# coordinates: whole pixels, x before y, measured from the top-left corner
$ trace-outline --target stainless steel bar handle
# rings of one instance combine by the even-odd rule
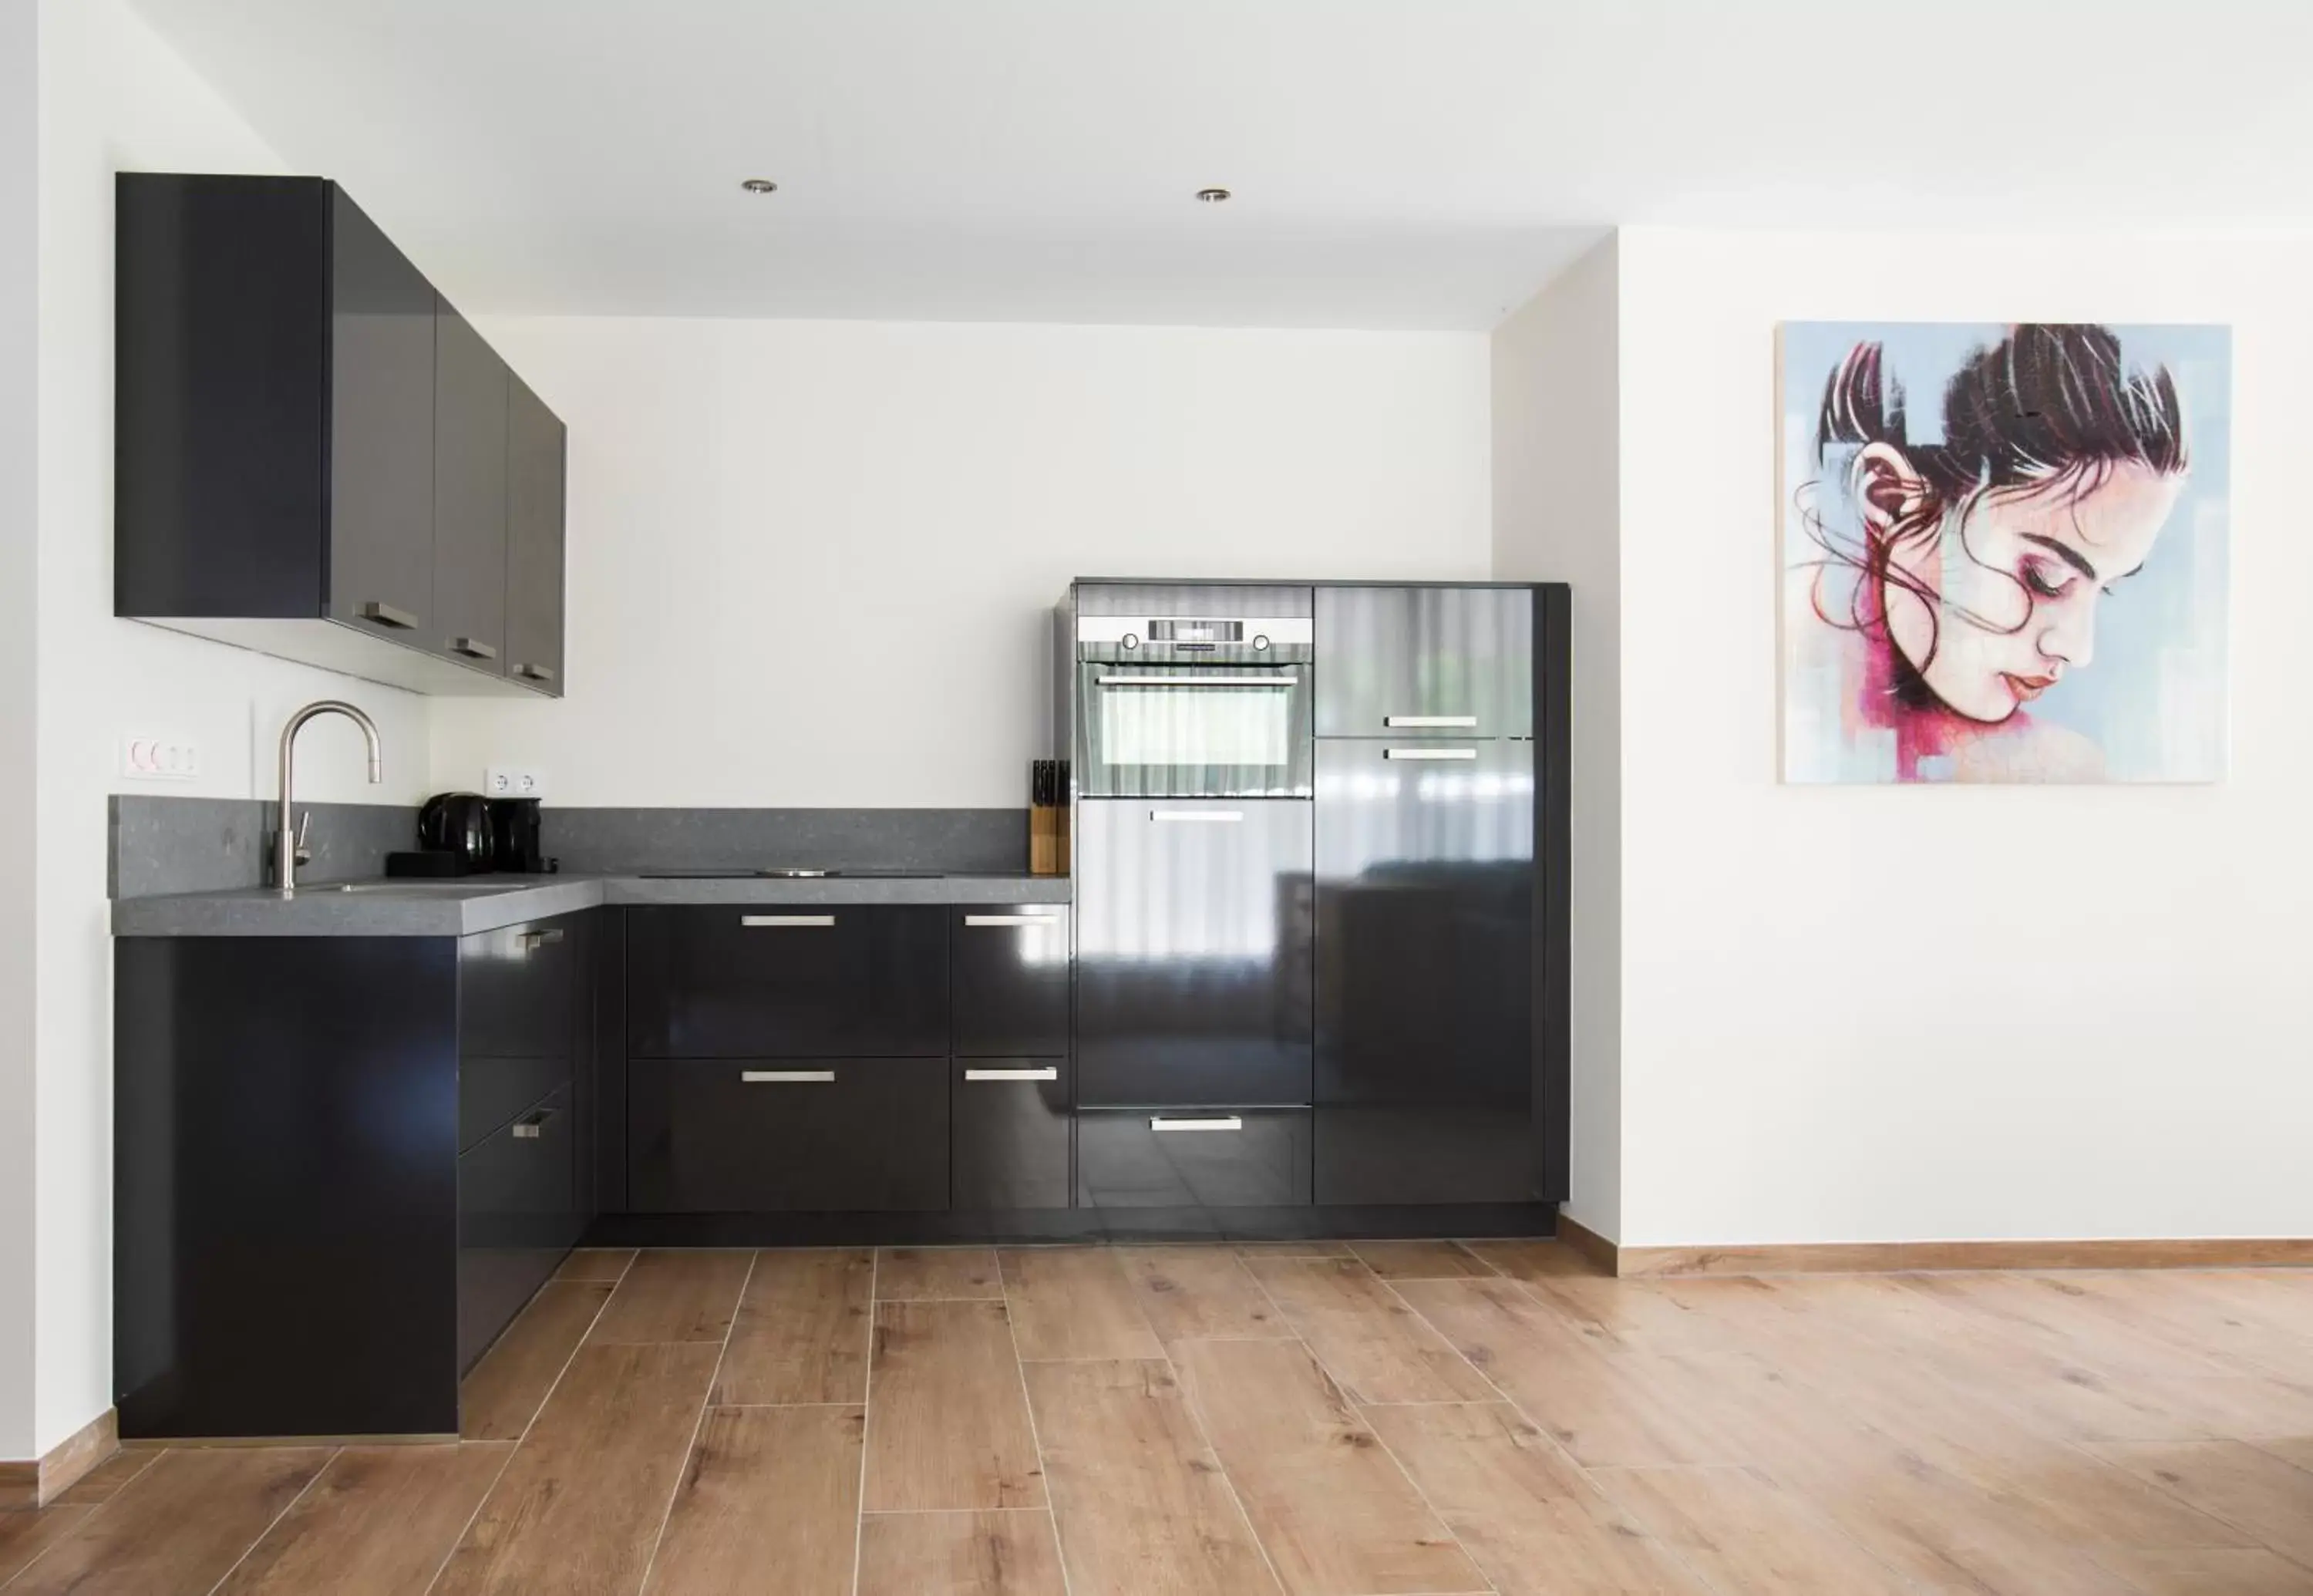
[[[553,1116],[554,1110],[538,1110],[510,1126],[514,1139],[532,1140],[540,1139],[543,1124]]]
[[[826,928],[837,924],[837,916],[831,914],[742,914],[740,923],[746,928]]]
[[[1151,1131],[1162,1133],[1184,1132],[1236,1132],[1244,1129],[1241,1116],[1232,1115],[1224,1116],[1183,1117],[1152,1116],[1149,1121]]]
[[[1056,912],[1027,912],[1007,914],[965,914],[963,923],[968,928],[992,927],[1054,927],[1060,922]]]
[[[357,606],[358,618],[399,629],[408,630],[418,628],[422,619],[415,613],[386,603],[368,600]]]
[[[1475,728],[1479,722],[1475,715],[1385,715],[1383,719],[1384,727],[1397,728]]]
[[[831,1083],[836,1080],[836,1071],[832,1070],[748,1070],[740,1071],[742,1083],[759,1084]]]
[[[1203,687],[1241,687],[1283,688],[1298,685],[1297,675],[1262,676],[1215,675],[1197,676],[1175,675],[1104,675],[1096,678],[1097,684],[1104,686]]]
[[[966,1081],[1043,1081],[1057,1080],[1057,1066],[1045,1066],[1039,1068],[967,1068],[964,1073]]]
[[[556,678],[556,672],[552,667],[527,663],[517,663],[513,667],[513,674],[527,680],[547,683],[552,683]]]
[[[1152,822],[1221,824],[1240,823],[1244,818],[1242,811],[1177,810],[1151,809],[1148,816]]]
[[[542,947],[560,944],[565,939],[565,931],[559,928],[523,933],[519,939],[519,945],[525,952]]]
[[[1479,752],[1473,747],[1426,747],[1406,748],[1392,747],[1384,749],[1384,759],[1395,761],[1475,761]]]
[[[467,637],[454,637],[447,639],[447,646],[453,652],[468,657],[483,660],[495,660],[498,651],[496,646],[481,639]]]

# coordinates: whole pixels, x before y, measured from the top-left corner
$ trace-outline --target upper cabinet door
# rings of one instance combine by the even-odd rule
[[[427,645],[489,674],[503,675],[506,669],[506,613],[509,371],[467,321],[444,300],[436,320],[433,569],[435,615],[429,618]]]
[[[563,424],[517,376],[510,382],[507,436],[506,666],[509,676],[558,697],[564,688],[564,548],[566,433]]]
[[[331,348],[329,370],[330,484],[327,594],[329,616],[426,646],[436,625],[434,588],[435,404],[435,292],[427,281],[340,189],[330,188]]]
[[[1533,736],[1534,616],[1532,591],[1515,587],[1319,587],[1315,594],[1315,724],[1319,737],[1524,737]]]

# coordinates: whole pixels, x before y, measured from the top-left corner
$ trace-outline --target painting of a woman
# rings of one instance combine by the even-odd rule
[[[1803,324],[1784,328],[1784,775],[1793,781],[2208,781],[2222,775],[2229,337],[2222,328]]]

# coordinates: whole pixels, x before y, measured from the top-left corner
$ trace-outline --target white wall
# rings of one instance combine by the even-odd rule
[[[550,319],[489,322],[484,330],[569,425],[569,699],[554,705],[441,701],[434,712],[435,781],[471,787],[492,762],[542,766],[552,801],[575,805],[981,807],[1025,802],[1024,761],[1044,749],[1051,605],[1076,575],[1485,578],[1490,568],[1487,340],[1477,336],[1006,325]]]
[[[1623,960],[1623,1240],[1627,1245],[1871,1239],[2313,1235],[2313,1080],[2303,1029],[2313,864],[2303,820],[2313,780],[2300,613],[2313,566],[2300,469],[2313,427],[2313,241],[2245,237],[1830,236],[1631,231],[1622,235]],[[2231,773],[2222,785],[2165,788],[1789,788],[1777,784],[1775,323],[1813,319],[2218,321],[2235,326]]]
[[[38,260],[35,226],[38,190],[38,13],[29,4],[0,5],[0,1459],[29,1456],[32,1432],[35,981],[37,670],[35,650],[36,588]]]
[[[1491,340],[1491,418],[1495,575],[1505,579],[1567,581],[1571,585],[1570,880],[1571,1158],[1567,1212],[1601,1235],[1614,1237],[1621,1222],[1621,885],[1618,274],[1615,240],[1601,242],[1494,331]]]
[[[136,789],[233,797],[270,794],[269,742],[289,708],[316,696],[348,696],[376,715],[385,737],[390,780],[381,788],[362,783],[358,738],[341,723],[315,727],[304,762],[307,797],[411,803],[425,791],[426,707],[415,697],[111,618],[110,552],[112,452],[112,183],[116,169],[281,172],[282,161],[118,0],[40,0],[40,53],[37,937],[34,1204],[28,1215],[0,1188],[0,1265],[29,1238],[35,1265],[35,1403],[29,1431],[0,1429],[0,1457],[31,1455],[54,1445],[110,1404],[110,1004],[105,871],[107,792],[133,786],[118,776],[121,737],[140,733],[193,738],[204,762],[199,782]],[[0,1344],[0,1389],[18,1372],[22,1353]],[[20,1067],[12,1048],[0,1071]]]

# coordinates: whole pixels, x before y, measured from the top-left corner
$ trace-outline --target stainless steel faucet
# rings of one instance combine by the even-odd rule
[[[311,858],[303,844],[311,811],[304,817],[305,825],[292,827],[295,745],[297,734],[308,721],[327,714],[341,714],[353,720],[362,730],[367,744],[369,781],[374,784],[382,781],[381,744],[378,732],[370,717],[358,707],[342,701],[319,701],[303,707],[290,717],[282,733],[279,750],[279,813],[276,839],[275,883],[281,896],[294,896],[295,868]]]

